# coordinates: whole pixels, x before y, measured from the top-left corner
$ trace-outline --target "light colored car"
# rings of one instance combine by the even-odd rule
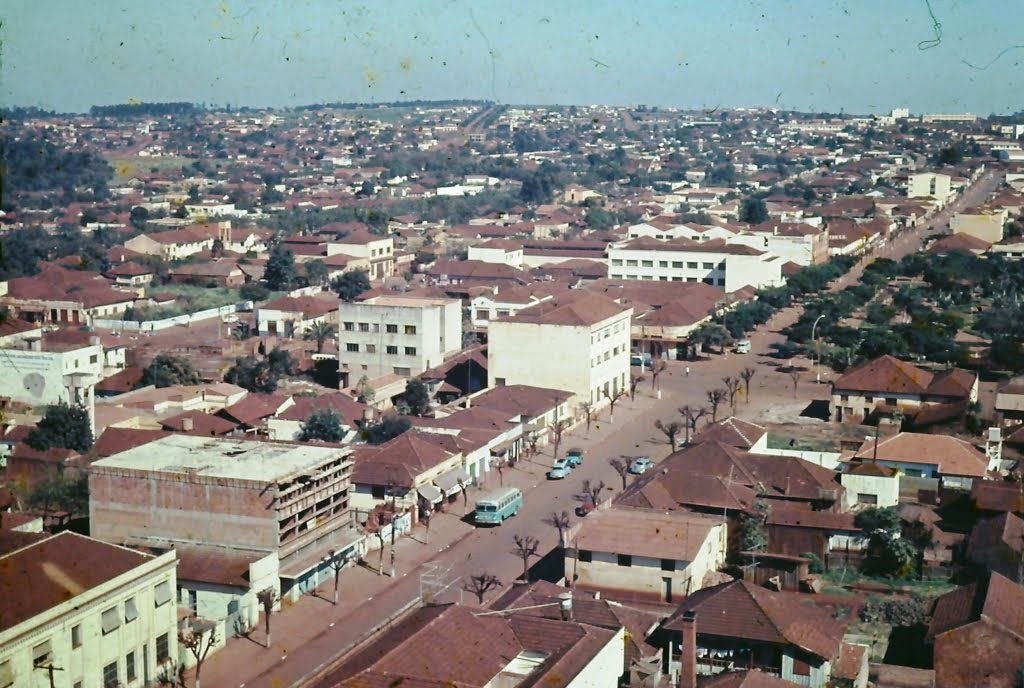
[[[572,448],[567,451],[565,457],[570,466],[574,468],[582,464],[584,453],[582,449],[576,448]]]
[[[735,348],[735,352],[739,354],[746,354],[751,353],[752,347],[751,342],[745,339],[737,342]]]
[[[648,470],[653,467],[653,462],[648,456],[641,456],[633,459],[629,467],[629,472],[639,476]]]
[[[567,459],[564,458],[560,458],[555,460],[554,464],[547,474],[547,479],[563,479],[568,476],[572,468]]]

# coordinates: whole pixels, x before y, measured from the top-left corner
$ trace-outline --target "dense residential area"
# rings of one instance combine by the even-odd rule
[[[691,688],[1017,688],[1024,673],[1024,156],[1024,118],[893,111],[884,117],[747,109],[511,105],[464,100],[263,109],[138,102],[71,115],[18,107],[3,112],[4,190],[0,215],[0,687],[221,686]]]

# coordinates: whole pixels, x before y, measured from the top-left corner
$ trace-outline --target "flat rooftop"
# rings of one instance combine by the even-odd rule
[[[348,457],[352,451],[346,447],[328,447],[238,439],[215,438],[191,435],[174,434],[91,463],[93,470],[112,469],[126,469],[167,473],[194,474],[200,477],[271,482],[310,472],[325,462],[340,457]]]
[[[420,308],[432,305],[446,305],[459,300],[429,297],[421,298],[396,295],[379,295],[354,304],[358,305],[362,304],[369,305]]]

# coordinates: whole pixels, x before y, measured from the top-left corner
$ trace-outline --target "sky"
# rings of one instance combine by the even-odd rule
[[[400,100],[483,99],[505,104],[596,104],[704,108],[759,107],[858,114],[887,113],[892,107],[909,107],[913,113],[960,112],[1008,114],[1024,109],[1024,2],[1017,0],[720,0],[611,2],[604,0],[379,0],[369,3],[340,0],[207,0],[70,2],[66,0],[18,0],[6,6],[0,33],[0,100],[7,105],[35,106],[64,112],[87,111],[90,106],[139,101],[187,101],[215,106],[277,107],[330,102],[383,102]]]

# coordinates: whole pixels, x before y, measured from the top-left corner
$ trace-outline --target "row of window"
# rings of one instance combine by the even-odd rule
[[[602,358],[602,356],[595,357],[592,361],[592,366],[598,366],[601,362],[610,360],[611,356],[616,356],[625,351],[625,347],[616,346],[612,351],[605,351]]]
[[[703,283],[714,286],[724,287],[725,283],[725,278],[714,278],[708,277],[701,279],[694,277],[690,277],[684,278],[680,276],[673,276],[671,277],[662,275],[658,277],[658,281],[671,281],[680,282],[685,281],[689,283],[703,282]],[[656,277],[648,275],[620,274],[614,273],[610,275],[610,279],[617,279],[647,281],[654,281]]]
[[[380,333],[380,323],[375,323],[347,321],[343,323],[343,331],[355,331]],[[385,332],[389,334],[397,334],[399,331],[399,325],[395,324],[385,324]],[[404,325],[404,334],[409,335],[415,335],[418,328],[414,325]]]
[[[620,332],[626,328],[626,320],[621,320],[603,328],[592,335],[591,342],[593,344],[602,339],[606,339],[614,333]]]
[[[617,557],[617,565],[627,567],[632,567],[632,555],[619,554]],[[676,571],[676,560],[668,559],[661,559],[661,570],[666,571]],[[580,562],[592,562],[593,558],[593,553],[589,550],[581,550],[578,550],[578,557]]]
[[[884,403],[889,406],[897,406],[897,399],[894,397],[884,397]],[[864,402],[870,404],[874,403],[874,396],[870,395],[864,395]],[[849,395],[841,395],[841,400],[844,404],[849,401]]]
[[[628,259],[624,261],[621,259],[612,259],[611,263],[613,267],[620,267],[624,265],[628,267],[654,267],[655,260],[636,260]],[[709,270],[714,269],[725,270],[725,262],[722,261],[717,264],[710,262],[686,261],[685,267],[689,269],[704,269]],[[671,265],[671,268],[682,269],[684,266],[684,261],[658,261],[658,267],[667,268]]]
[[[477,309],[475,312],[475,320],[489,320],[490,316],[489,310],[485,309]],[[496,314],[496,318],[506,317],[510,315],[510,310],[506,309],[497,309]]]
[[[346,351],[352,353],[356,353],[360,352],[360,344],[350,342],[346,344]],[[362,351],[365,353],[373,354],[378,352],[375,344],[364,344]],[[389,355],[399,355],[399,346],[387,345],[384,352]],[[404,347],[404,355],[411,356],[417,355],[417,347]]]

